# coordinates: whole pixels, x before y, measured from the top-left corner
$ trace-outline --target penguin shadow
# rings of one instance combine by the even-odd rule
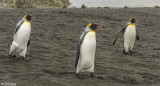
[[[89,78],[96,79],[105,80],[105,78],[101,76],[97,75],[99,76],[96,75],[95,77],[91,77],[91,75],[84,73],[78,74],[74,73],[74,74],[76,78],[81,80],[86,79],[91,79]]]
[[[48,74],[55,77],[60,78],[64,77],[65,76],[66,77],[71,76],[76,78],[80,80],[88,79],[92,79],[90,78],[94,79],[98,79],[105,80],[105,78],[100,76],[98,76],[94,77],[94,78],[89,75],[86,73],[82,73],[77,75],[75,72],[54,72],[51,70],[45,69],[41,70],[44,72],[42,73]]]
[[[127,55],[131,56],[137,53],[135,52],[131,52],[133,53],[126,52],[128,53],[122,53],[123,55]]]
[[[78,74],[74,73],[75,77],[78,79],[85,79],[89,78],[88,74]]]
[[[125,50],[123,50],[122,54],[125,55],[130,55],[131,56],[137,53],[136,51],[132,51],[130,50],[129,52],[125,52]]]
[[[8,62],[12,64],[19,64],[23,63],[24,64],[29,62],[31,61],[26,61],[22,60],[19,56],[19,58],[8,58],[10,59],[7,58],[6,62]]]
[[[8,60],[20,61],[31,61],[31,59],[27,57],[23,58],[24,57],[13,56],[8,58],[10,59]]]
[[[56,71],[56,72],[52,70],[48,69],[44,69],[42,70],[44,74],[49,74],[49,75],[57,78],[61,78],[70,76],[74,74],[74,72],[60,72]]]

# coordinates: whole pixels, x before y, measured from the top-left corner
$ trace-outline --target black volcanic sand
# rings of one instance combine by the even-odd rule
[[[160,86],[160,26],[160,9],[148,8],[144,8],[114,9],[93,8],[89,9],[26,9],[14,9],[0,10],[0,82],[13,82],[17,84],[17,86]],[[75,77],[75,69],[74,65],[75,61],[76,49],[77,42],[82,31],[89,22],[93,22],[102,25],[106,26],[106,28],[97,29],[97,46],[95,62],[95,73],[102,78],[91,78],[88,73],[80,73],[86,78],[81,80]],[[8,58],[8,42],[10,41],[11,35],[16,24],[19,19],[26,14],[31,14],[38,19],[36,19],[31,22],[32,24],[31,45],[29,47],[27,52],[26,57],[31,59],[31,61],[13,60]],[[114,39],[116,35],[123,27],[128,21],[130,17],[135,17],[139,20],[136,24],[140,37],[140,41],[136,42],[135,46],[133,51],[136,52],[132,55],[122,55],[123,47],[123,41],[122,36],[119,38],[115,46],[112,45]]]

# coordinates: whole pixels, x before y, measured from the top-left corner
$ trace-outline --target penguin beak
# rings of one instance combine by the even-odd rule
[[[135,20],[136,22],[140,20]]]
[[[106,26],[95,26],[98,28],[104,28]]]
[[[31,17],[31,19],[37,19],[35,17]]]

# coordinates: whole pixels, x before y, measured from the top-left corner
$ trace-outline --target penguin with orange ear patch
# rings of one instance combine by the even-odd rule
[[[139,37],[136,33],[136,27],[134,23],[139,20],[136,20],[136,18],[131,18],[130,20],[118,34],[115,39],[113,45],[115,45],[116,41],[117,40],[120,33],[123,33],[124,43],[124,48],[123,53],[126,54],[129,52],[132,54],[133,53],[132,50],[134,46],[135,40],[137,40],[138,42],[139,38]]]
[[[95,29],[97,28],[101,28],[105,26],[101,26],[91,23],[89,24],[88,24],[86,28],[83,31],[78,42],[77,48],[76,59],[75,65],[76,69],[76,77],[82,79],[80,78],[84,78],[79,75],[79,72],[86,72],[84,71],[90,72],[91,77],[96,77],[96,75],[94,73],[94,61],[95,57],[96,45],[96,36]]]
[[[27,51],[27,47],[29,46],[30,42],[31,26],[30,20],[32,19],[36,19],[30,15],[25,15],[17,24],[13,33],[11,41],[9,45],[10,48],[9,53],[9,57],[12,58],[14,57],[15,59],[16,55],[18,55],[22,57],[22,60],[28,60],[26,59],[25,59],[25,55]]]

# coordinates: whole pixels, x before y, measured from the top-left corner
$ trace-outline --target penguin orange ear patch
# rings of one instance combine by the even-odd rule
[[[132,19],[133,18],[130,18],[130,22]]]
[[[91,27],[91,23],[89,23],[89,27]]]
[[[25,17],[26,20],[27,15],[23,16]]]

